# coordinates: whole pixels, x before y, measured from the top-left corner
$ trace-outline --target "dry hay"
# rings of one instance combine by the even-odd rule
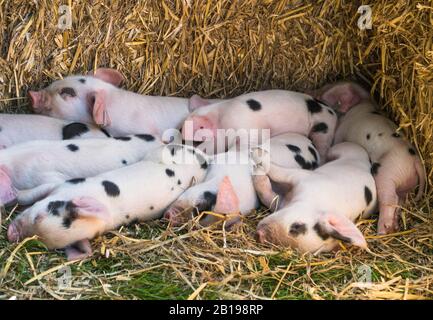
[[[395,299],[420,299],[433,297],[433,251],[431,201],[433,133],[431,106],[433,99],[433,1],[369,1],[373,14],[373,29],[360,31],[357,26],[359,1],[206,0],[116,1],[72,1],[73,27],[64,32],[57,28],[59,1],[0,0],[0,99],[2,111],[29,112],[25,96],[27,88],[38,88],[63,75],[88,71],[98,66],[115,67],[127,76],[126,88],[145,94],[189,96],[194,93],[215,97],[227,97],[253,90],[279,88],[300,90],[317,87],[329,81],[342,78],[362,79],[372,86],[384,109],[411,138],[425,161],[429,182],[428,193],[418,205],[411,200],[403,207],[403,232],[385,237],[375,237],[375,220],[366,220],[359,223],[369,242],[370,252],[348,249],[318,257],[302,256],[290,250],[256,244],[253,237],[255,225],[266,212],[255,213],[238,229],[225,235],[220,225],[210,229],[200,229],[191,224],[179,229],[170,229],[160,221],[132,226],[96,239],[92,245],[103,254],[84,262],[69,264],[72,270],[72,286],[60,289],[55,278],[66,261],[56,253],[49,253],[36,241],[30,240],[17,246],[6,244],[4,225],[0,237],[0,298],[132,298],[224,298]],[[362,282],[363,265],[370,267],[373,283],[369,286]],[[12,214],[6,212],[3,216],[6,226]]]

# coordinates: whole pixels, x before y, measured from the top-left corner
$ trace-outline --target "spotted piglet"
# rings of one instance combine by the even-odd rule
[[[148,153],[162,145],[161,141],[152,135],[145,134],[139,135],[105,139],[92,139],[68,141],[34,141],[16,145],[0,151],[0,203],[6,205],[17,199],[20,204],[26,205],[31,204],[45,196],[60,184],[68,180],[70,184],[80,183],[85,177],[89,177],[134,163],[143,159]]]
[[[354,83],[347,82],[327,86],[315,93],[320,99],[337,108],[343,115],[340,120],[335,136],[335,143],[346,141],[357,143],[366,149],[372,161],[372,171],[374,175],[378,192],[378,199],[380,207],[380,212],[378,226],[378,233],[383,234],[392,232],[398,229],[399,206],[406,197],[409,192],[419,185],[418,193],[416,199],[420,199],[423,193],[426,179],[423,165],[419,156],[410,143],[405,140],[395,124],[376,110],[375,104],[372,100],[369,93],[360,86]]]
[[[109,136],[107,132],[93,125],[75,122],[74,124],[68,121],[57,119],[39,115],[15,114],[0,114],[0,149],[6,148],[16,144],[36,140],[62,140],[75,139],[98,138],[105,138]]]
[[[149,133],[161,137],[166,129],[179,128],[189,113],[189,99],[173,97],[147,96],[124,90],[118,87],[123,80],[123,75],[114,69],[100,68],[95,71],[94,75],[79,75],[66,77],[65,79],[56,81],[46,88],[39,91],[29,91],[32,106],[35,112],[66,120],[94,123],[106,129],[111,135],[115,136],[142,133]]]
[[[254,184],[260,198],[264,205],[271,207],[276,197],[280,199],[277,211],[264,218],[257,227],[257,239],[263,243],[267,242],[295,248],[302,252],[320,253],[332,250],[337,246],[337,239],[365,249],[367,244],[362,234],[353,222],[360,216],[366,217],[374,211],[376,204],[376,191],[374,179],[370,172],[369,156],[364,149],[356,144],[346,142],[334,146],[329,150],[328,157],[331,161],[313,171],[294,169],[286,169],[271,163],[268,175],[255,175]],[[278,183],[280,188],[275,192],[270,183]],[[259,164],[257,170],[262,171],[263,167]]]
[[[58,187],[46,198],[38,202],[19,215],[8,227],[8,238],[12,243],[29,236],[38,235],[48,248],[65,248],[69,259],[78,259],[88,256],[91,252],[89,240],[101,234],[137,220],[141,221],[160,218],[165,208],[182,194],[194,180],[199,184],[204,178],[207,171],[207,160],[201,152],[190,147],[179,145],[178,148],[169,149],[164,146],[158,149],[158,153],[162,154],[160,162],[144,161],[94,177],[81,180],[75,183],[66,183]]]
[[[205,181],[190,188],[175,201],[165,213],[165,217],[173,225],[179,225],[191,218],[196,212],[211,211],[217,215],[208,215],[199,222],[203,225],[208,225],[219,220],[218,215],[234,215],[230,218],[227,217],[225,226],[229,227],[239,221],[241,216],[245,216],[258,206],[258,200],[254,189],[252,177],[252,164],[250,160],[248,151],[233,146],[228,152],[215,155],[212,160]],[[263,163],[270,162],[288,168],[302,168],[310,170],[317,168],[320,159],[317,151],[309,139],[301,135],[290,133],[287,133],[274,137],[259,147],[271,152],[264,152],[259,160]],[[258,152],[255,157],[259,157]]]
[[[215,103],[196,103],[197,97],[192,97],[190,101],[190,109],[194,111],[186,120],[183,126],[182,133],[185,140],[190,141],[211,141],[218,144],[219,136],[218,129],[250,130],[259,129],[269,129],[271,137],[287,132],[296,133],[310,137],[323,159],[332,142],[337,119],[336,113],[330,108],[309,96],[302,93],[280,90],[268,90],[266,91],[248,93],[229,100],[222,101]],[[264,142],[259,140],[258,144]],[[220,148],[216,151],[221,152]]]

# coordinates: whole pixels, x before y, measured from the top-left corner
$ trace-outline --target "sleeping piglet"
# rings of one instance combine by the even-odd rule
[[[142,221],[161,217],[164,209],[189,187],[192,181],[201,182],[207,171],[207,160],[201,152],[186,146],[179,145],[173,153],[164,147],[158,149],[159,154],[164,154],[160,162],[144,161],[90,178],[83,180],[78,183],[64,183],[56,189],[46,198],[38,202],[23,212],[9,225],[7,234],[9,241],[15,242],[29,236],[38,235],[48,248],[65,248],[69,260],[82,258],[90,254],[91,250],[89,240],[101,234],[137,220]]]
[[[36,140],[63,140],[83,138],[104,138],[110,136],[106,132],[93,125],[75,122],[74,124],[68,121],[57,119],[39,115],[17,114],[0,114],[0,149],[6,148],[19,143]]]
[[[123,80],[123,75],[114,69],[100,68],[95,71],[94,75],[82,75],[70,76],[54,82],[45,89],[38,91],[29,91],[31,104],[35,112],[66,120],[94,123],[106,129],[111,135],[116,136],[141,133],[148,133],[162,137],[165,130],[179,128],[189,113],[189,99],[173,97],[147,96],[124,90],[118,87]]]
[[[205,101],[194,95],[190,100],[191,115],[186,119],[182,130],[183,138],[188,141],[210,141],[220,145],[219,129],[231,129],[251,132],[255,129],[260,131],[264,129],[270,130],[270,137],[287,132],[296,133],[310,137],[323,159],[332,142],[337,119],[336,113],[330,108],[308,95],[302,93],[280,90],[269,90],[265,91],[248,93],[235,98],[214,103]],[[221,152],[221,148],[217,145],[217,152]],[[257,144],[263,142],[259,140]]]
[[[395,231],[398,227],[398,207],[409,192],[419,185],[418,193],[415,199],[419,200],[423,193],[426,179],[423,165],[419,156],[411,144],[404,139],[401,133],[397,131],[398,127],[390,120],[378,112],[374,103],[371,98],[369,93],[360,86],[354,83],[347,82],[327,86],[319,90],[316,94],[319,98],[338,109],[343,115],[340,120],[335,136],[335,143],[346,141],[357,143],[364,147],[368,152],[372,162],[372,170],[376,183],[380,208],[378,227],[378,233],[383,234]]]
[[[68,141],[34,141],[16,145],[0,151],[0,204],[6,205],[17,199],[20,204],[26,205],[31,204],[50,193],[56,186],[68,180],[72,184],[78,184],[85,178],[122,167],[140,161],[148,153],[161,145],[160,140],[150,134],[139,135],[105,139],[91,139]]]
[[[173,225],[178,225],[184,223],[186,219],[191,218],[194,212],[210,211],[222,215],[235,215],[228,219],[225,226],[229,227],[240,220],[240,215],[245,216],[257,207],[258,203],[252,180],[252,164],[250,160],[248,150],[239,149],[234,145],[228,152],[215,155],[211,161],[208,173],[204,181],[190,188],[175,201],[165,213],[165,217]],[[302,168],[311,170],[317,168],[320,159],[317,151],[309,139],[299,134],[286,133],[272,138],[261,146],[265,151],[260,161],[268,161],[287,168]],[[199,222],[203,225],[208,225],[218,220],[216,216],[208,215]]]
[[[353,143],[346,142],[334,146],[329,150],[328,157],[331,161],[313,171],[298,169],[287,169],[271,163],[269,168],[268,175],[254,175],[254,181],[255,187],[261,200],[265,206],[272,207],[276,196],[280,199],[277,211],[264,218],[257,227],[257,237],[260,242],[270,242],[276,244],[295,248],[302,252],[320,253],[334,249],[340,240],[366,249],[367,244],[362,234],[353,222],[359,216],[367,216],[374,211],[376,204],[376,191],[374,179],[370,172],[370,166],[368,154],[363,148]],[[277,183],[281,186],[277,193],[273,190],[272,183]],[[263,170],[259,159],[257,170]]]

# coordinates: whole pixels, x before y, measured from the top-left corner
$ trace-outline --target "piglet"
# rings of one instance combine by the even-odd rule
[[[123,80],[123,75],[114,69],[100,68],[95,71],[94,75],[82,75],[70,76],[54,82],[45,89],[38,91],[29,91],[31,104],[35,112],[66,120],[95,123],[108,131],[111,135],[116,136],[141,133],[148,133],[162,137],[165,130],[179,128],[189,113],[189,99],[173,97],[147,96],[124,90],[118,87]]]
[[[45,196],[60,184],[68,180],[70,184],[79,184],[84,182],[86,177],[90,177],[104,172],[116,169],[141,160],[151,151],[162,145],[161,141],[152,135],[144,134],[139,135],[105,139],[92,139],[68,141],[34,141],[16,145],[0,151],[0,204],[6,205],[17,199],[20,204],[26,205],[31,204]]]
[[[268,175],[255,175],[254,180],[255,187],[261,200],[265,206],[271,207],[275,198],[280,197],[279,205],[276,211],[262,220],[257,227],[257,237],[260,242],[270,242],[278,245],[289,246],[303,252],[319,253],[329,251],[335,248],[338,240],[363,248],[368,247],[365,239],[353,222],[360,216],[366,217],[374,211],[376,204],[376,191],[374,179],[370,172],[369,156],[364,149],[356,144],[346,142],[334,146],[329,150],[328,157],[331,161],[313,171],[298,169],[287,169],[271,163]],[[277,193],[273,190],[272,183],[277,183],[281,186]],[[257,171],[263,170],[259,161]]]
[[[253,185],[252,175],[253,171],[252,164],[249,157],[249,150],[234,145],[228,152],[215,155],[212,159],[205,181],[192,187],[182,194],[165,213],[165,218],[175,226],[183,223],[188,219],[192,217],[195,212],[212,211],[215,215],[208,215],[199,222],[206,226],[219,220],[217,215],[229,215],[233,217],[227,217],[225,226],[229,227],[240,221],[240,216],[247,216],[258,204],[257,197]],[[286,133],[274,137],[260,145],[260,152],[255,149],[256,158],[261,156],[260,163],[271,162],[287,168],[302,168],[310,170],[317,168],[320,158],[316,149],[308,138],[298,134]]]
[[[207,159],[201,152],[186,146],[179,145],[175,148],[169,149],[165,146],[158,149],[158,153],[162,155],[159,162],[149,161],[142,161],[135,164],[93,177],[79,183],[66,183],[61,185],[46,198],[38,202],[23,212],[9,225],[7,234],[9,241],[16,242],[26,237],[37,235],[50,249],[65,248],[69,260],[83,258],[91,254],[90,239],[120,226],[137,220],[141,221],[159,218],[167,206],[179,197],[190,185],[192,181],[201,182],[207,171]]]
[[[257,130],[269,129],[271,137],[287,132],[296,133],[310,137],[323,159],[332,142],[337,119],[336,113],[330,108],[308,95],[302,93],[280,90],[269,90],[265,91],[248,93],[232,99],[215,103],[209,102],[205,103],[201,100],[196,103],[197,97],[193,96],[190,101],[191,115],[186,119],[182,130],[183,138],[188,141],[213,141],[217,146],[217,152],[221,152],[221,139],[218,129],[247,131],[252,132]],[[261,143],[260,138],[266,133],[258,132],[257,143]]]
[[[72,123],[69,121],[61,120],[39,115],[15,114],[0,114],[0,149],[6,148],[16,144],[36,140],[58,140],[96,138],[105,138],[109,136],[107,132],[93,125],[78,122]]]
[[[378,199],[380,206],[380,212],[378,226],[378,234],[390,233],[398,229],[399,206],[410,191],[419,185],[416,201],[420,199],[425,187],[425,171],[421,160],[414,147],[403,137],[402,133],[398,132],[398,127],[390,120],[378,112],[375,104],[372,100],[369,93],[356,83],[345,82],[327,86],[315,93],[319,98],[335,108],[343,114],[339,121],[335,137],[335,143],[346,141],[357,143],[366,149],[372,161],[371,171],[374,175],[378,192]]]

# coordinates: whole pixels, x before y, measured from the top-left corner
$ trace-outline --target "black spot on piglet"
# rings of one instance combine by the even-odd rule
[[[55,216],[59,216],[59,209],[66,205],[64,201],[53,201],[48,204],[47,209],[48,212]]]
[[[156,138],[152,135],[148,134],[138,134],[134,136],[136,136],[136,137],[148,142],[156,140],[154,139]]]
[[[124,137],[114,137],[114,139],[122,141],[130,141],[131,139],[131,137],[126,136]]]
[[[79,147],[77,145],[73,144],[69,144],[66,146],[70,151],[75,152],[79,150]]]
[[[256,111],[257,111],[261,110],[262,106],[261,106],[260,102],[257,102],[259,101],[252,99],[247,100],[246,102],[251,110]]]
[[[70,228],[72,222],[78,218],[78,213],[76,209],[76,207],[72,202],[68,202],[66,203],[65,214],[63,220],[63,226],[66,228]]]
[[[322,107],[318,101],[316,100],[311,99],[307,99],[306,101],[307,107],[309,112],[313,114],[314,113],[318,113],[322,111]]]
[[[301,155],[297,154],[294,158],[295,160],[299,165],[302,169],[309,170],[313,169],[316,165],[313,164],[305,160]]]
[[[290,228],[289,233],[294,236],[297,236],[301,234],[305,234],[307,230],[306,225],[303,223],[293,223]]]
[[[73,138],[78,137],[85,133],[89,131],[89,129],[87,125],[82,123],[76,122],[74,122],[63,127],[62,132],[62,139],[64,140],[68,140]]]
[[[408,151],[411,155],[416,155],[416,151],[412,148],[409,148]]]
[[[114,183],[106,180],[102,182],[102,184],[108,196],[112,197],[116,197],[120,195],[120,190],[118,186]]]
[[[369,206],[372,200],[373,196],[371,190],[366,186],[365,185],[364,192],[365,199],[367,206]]]
[[[71,179],[66,182],[73,184],[77,184],[85,182],[87,180],[84,178],[73,178],[75,179]]]
[[[175,173],[174,171],[170,169],[166,169],[165,171],[168,177],[172,177],[176,174]]]
[[[313,126],[312,131],[316,133],[317,132],[323,133],[327,133],[328,131],[328,125],[326,123],[322,122],[320,123],[319,123]]]
[[[381,166],[381,164],[376,162],[377,163],[373,163],[371,167],[371,173],[373,176],[377,174],[380,166]]]
[[[302,150],[298,147],[294,145],[288,144],[286,145],[289,150],[295,153],[300,153],[301,151]]]
[[[216,203],[216,194],[212,192],[208,191],[205,191],[202,196],[202,198],[200,202],[197,206],[197,208],[199,212],[206,211],[210,211],[212,208]]]

